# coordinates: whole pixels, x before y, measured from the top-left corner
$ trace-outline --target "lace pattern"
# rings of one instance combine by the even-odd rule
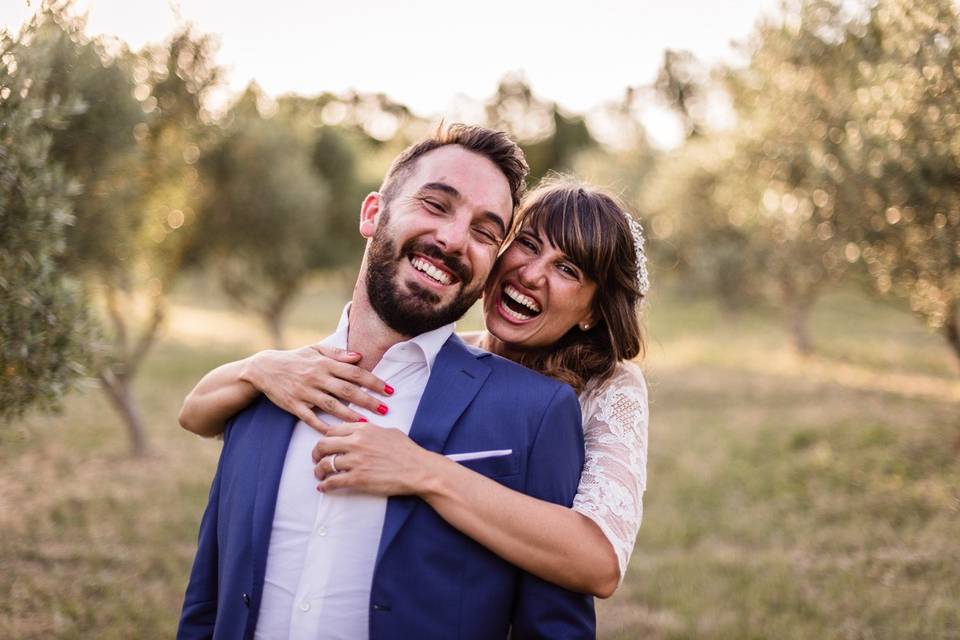
[[[648,411],[646,386],[640,368],[633,363],[621,362],[610,378],[600,385],[588,385],[580,396],[585,442],[585,462],[573,509],[593,520],[609,540],[617,554],[622,582],[642,519],[643,508],[642,500],[646,482]]]

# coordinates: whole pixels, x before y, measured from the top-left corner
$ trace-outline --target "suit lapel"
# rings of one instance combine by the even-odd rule
[[[426,449],[438,453],[442,452],[446,441],[454,425],[479,391],[491,371],[489,367],[468,350],[459,338],[454,335],[443,346],[435,359],[431,374],[414,418],[409,435],[413,440]],[[377,564],[419,500],[409,495],[389,498],[384,525],[377,556]]]
[[[279,487],[287,451],[292,434],[297,421],[294,416],[280,409],[265,399],[254,417],[255,424],[251,426],[256,432],[253,442],[257,445],[258,459],[252,461],[251,467],[257,474],[256,490],[253,507],[251,551],[253,575],[254,602],[258,602],[264,580],[266,561]]]

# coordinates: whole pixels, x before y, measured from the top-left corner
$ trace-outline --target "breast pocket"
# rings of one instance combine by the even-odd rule
[[[500,455],[481,458],[457,461],[463,466],[490,478],[495,479],[518,475],[520,472],[520,456],[515,452],[505,455]]]

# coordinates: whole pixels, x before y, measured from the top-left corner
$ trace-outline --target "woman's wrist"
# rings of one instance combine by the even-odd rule
[[[261,359],[267,354],[269,350],[258,352],[242,360],[240,369],[237,378],[238,382],[242,383],[247,387],[247,391],[251,397],[260,392],[262,388],[259,382],[261,370],[260,363]]]
[[[450,486],[449,479],[450,465],[457,464],[441,454],[423,450],[425,455],[419,465],[418,479],[414,487],[416,495],[429,502],[433,499],[446,495]]]

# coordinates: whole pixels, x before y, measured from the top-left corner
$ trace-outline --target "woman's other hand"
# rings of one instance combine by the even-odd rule
[[[320,481],[317,489],[324,492],[344,488],[351,488],[367,493],[385,496],[418,494],[422,495],[430,490],[430,480],[439,471],[438,466],[448,461],[442,456],[423,449],[398,429],[380,427],[367,422],[343,424],[326,428],[326,437],[320,440],[314,448],[315,477]]]
[[[314,407],[347,422],[357,422],[362,416],[348,407],[341,400],[383,415],[389,410],[383,401],[369,394],[368,390],[383,396],[393,395],[393,389],[382,380],[356,365],[362,358],[361,354],[318,344],[291,350],[268,350],[257,353],[249,359],[240,377],[268,397],[273,403],[319,431],[324,432],[329,428],[313,412]]]

